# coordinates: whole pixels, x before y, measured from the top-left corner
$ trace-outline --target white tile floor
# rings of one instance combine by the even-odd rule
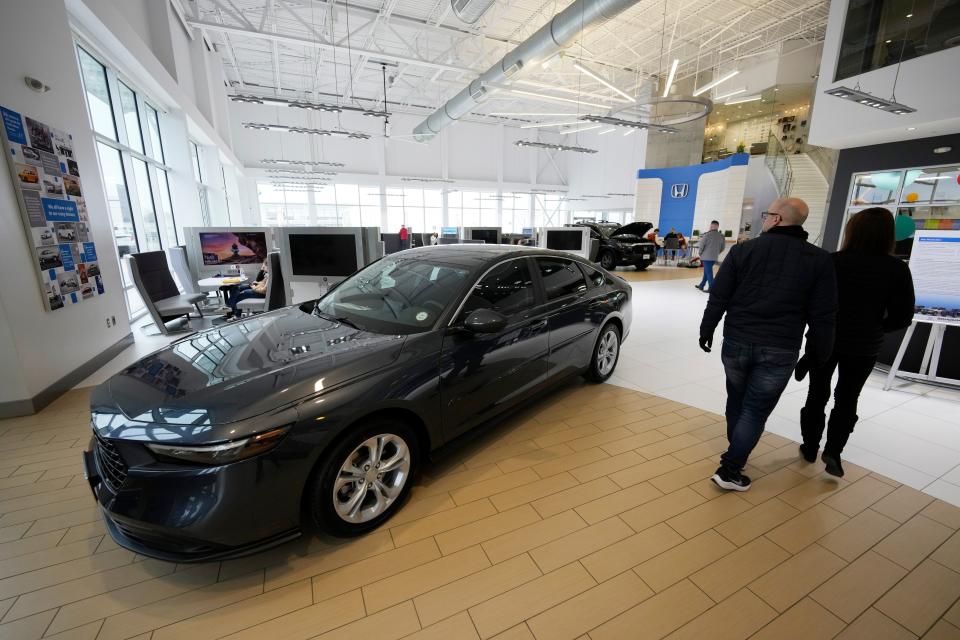
[[[861,418],[844,454],[844,458],[960,507],[960,391],[900,381],[889,391],[882,390],[885,374],[873,372],[862,394],[858,412]],[[721,330],[717,331],[714,352],[703,354],[696,341],[706,295],[693,288],[691,280],[634,282],[634,315],[631,333],[624,346],[616,374],[609,381],[614,384],[658,395],[723,415],[726,397],[724,373],[719,354]],[[804,403],[807,383],[792,380],[767,425],[768,430],[796,441],[800,439],[799,412]],[[78,386],[97,385],[139,358],[163,346],[175,338],[144,336],[141,328],[135,328],[136,343]]]
[[[949,502],[960,506],[960,391],[899,380],[890,391],[882,391],[886,373],[874,371],[862,392],[859,407],[860,420],[844,453],[846,459]],[[725,381],[718,348],[710,354],[702,353],[697,344],[698,331],[706,296],[693,288],[691,281],[634,282],[634,318],[631,333],[623,348],[622,358],[612,383],[665,397],[722,414],[725,406]],[[796,441],[800,439],[799,412],[805,401],[807,382],[791,381],[767,425],[768,430]],[[721,330],[717,330],[715,346],[719,347]]]

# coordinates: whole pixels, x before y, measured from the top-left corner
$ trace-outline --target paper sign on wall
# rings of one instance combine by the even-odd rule
[[[21,210],[21,216],[34,259],[33,267],[38,276],[45,309],[52,311],[101,295],[105,292],[100,273],[96,249],[92,239],[77,162],[74,156],[72,136],[12,110],[0,107],[4,145]]]

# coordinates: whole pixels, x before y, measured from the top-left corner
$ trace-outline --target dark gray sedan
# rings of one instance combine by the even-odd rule
[[[452,245],[413,249],[389,256],[352,275],[320,300],[267,313],[186,337],[134,364],[93,391],[91,405],[94,436],[85,457],[86,472],[111,534],[119,544],[144,555],[182,562],[222,559],[248,553],[295,538],[307,522],[338,536],[359,535],[380,525],[401,506],[421,462],[468,431],[483,426],[558,380],[581,374],[599,383],[612,375],[632,318],[628,283],[581,259],[565,253],[499,245]]]

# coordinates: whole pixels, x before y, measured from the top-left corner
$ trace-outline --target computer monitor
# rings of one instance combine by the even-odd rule
[[[540,236],[540,247],[568,252],[590,259],[590,230],[587,226],[582,228],[560,227],[558,228],[544,228]]]
[[[534,234],[534,229],[532,228],[522,228],[521,236],[522,235],[528,237],[532,237]]]
[[[467,240],[480,240],[487,244],[500,244],[501,229],[497,227],[464,227],[462,237]]]
[[[284,227],[279,229],[281,237],[281,257],[282,267],[289,282],[309,282],[329,285],[338,283],[364,266],[364,253],[361,227]]]
[[[458,227],[441,227],[440,238],[459,238],[460,236]]]

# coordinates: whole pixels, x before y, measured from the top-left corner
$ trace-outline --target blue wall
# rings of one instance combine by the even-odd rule
[[[732,155],[722,160],[698,165],[657,169],[642,169],[637,172],[637,179],[658,178],[662,181],[662,188],[659,223],[660,235],[665,235],[672,227],[688,237],[692,235],[698,184],[701,174],[726,170],[730,167],[747,165],[749,161],[749,154],[743,153]],[[673,197],[673,185],[687,185],[687,192],[684,197],[678,198]]]

